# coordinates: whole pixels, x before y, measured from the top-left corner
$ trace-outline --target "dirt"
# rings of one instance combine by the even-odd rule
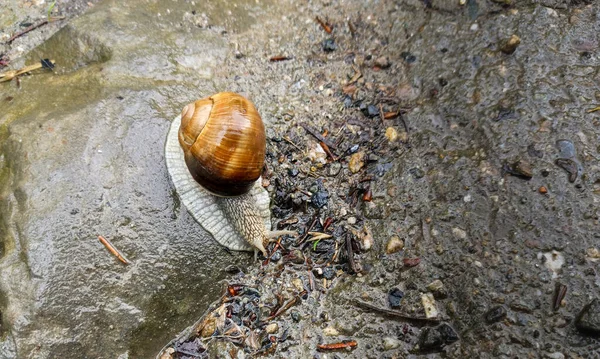
[[[226,69],[243,68],[232,82],[242,90],[262,82],[277,87],[263,104],[279,98],[267,112],[274,115],[278,126],[270,134],[267,187],[273,195],[273,216],[303,233],[309,229],[331,233],[334,238],[303,246],[290,239],[282,241],[278,263],[270,263],[230,282],[259,290],[261,298],[253,302],[257,312],[230,313],[237,303],[249,300],[242,295],[227,293],[204,318],[170,346],[174,358],[187,357],[178,348],[202,355],[244,357],[243,351],[210,337],[230,335],[248,356],[270,353],[294,357],[330,357],[319,346],[336,343],[343,347],[333,356],[362,358],[433,357],[521,357],[584,358],[598,350],[598,340],[576,329],[577,316],[598,292],[596,245],[598,149],[592,139],[598,132],[598,115],[591,112],[599,100],[598,69],[593,65],[598,53],[596,7],[584,3],[518,4],[467,1],[466,6],[440,1],[406,1],[399,4],[325,4],[300,7],[297,11],[317,15],[321,21],[288,16],[284,28],[272,21],[268,39],[236,37],[242,56],[230,57]],[[287,312],[275,319],[279,332],[266,334],[265,315],[276,313],[281,304],[278,294],[288,303],[300,297],[293,308],[300,322]],[[400,239],[401,252],[388,253],[387,242]],[[313,133],[327,134],[330,156]],[[393,309],[390,293],[401,293],[400,306]],[[273,56],[289,59],[265,64],[263,59]],[[437,321],[425,322],[434,310]],[[556,288],[569,288],[564,298]],[[577,85],[567,91],[563,81]]]

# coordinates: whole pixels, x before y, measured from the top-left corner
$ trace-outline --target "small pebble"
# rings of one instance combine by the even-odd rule
[[[333,38],[328,38],[322,42],[322,47],[323,51],[328,52],[332,52],[336,50],[337,46]]]
[[[266,326],[265,331],[269,334],[273,334],[277,333],[279,328],[278,329],[278,325],[275,321],[274,323],[271,323]]]
[[[356,173],[360,171],[360,169],[364,166],[364,162],[363,160],[364,156],[364,152],[359,152],[352,155],[349,161],[348,167],[352,173]]]
[[[379,116],[379,110],[377,106],[373,105],[368,105],[366,111],[366,115],[372,118],[375,117]]]
[[[298,323],[302,318],[302,317],[299,312],[300,311],[294,310],[292,310],[290,314],[291,317],[294,322]]]
[[[349,224],[353,225],[357,223],[357,221],[356,217],[352,216],[347,219],[348,224]]]
[[[500,46],[500,50],[504,53],[508,55],[514,53],[517,48],[520,44],[521,40],[518,36],[513,34],[509,39],[503,41]]]
[[[322,208],[327,205],[329,196],[329,193],[326,191],[317,191],[312,195],[311,199],[311,203],[314,207],[318,208]]]
[[[293,167],[293,168],[288,169],[288,173],[291,177],[295,177],[299,174],[299,170],[297,168]]]
[[[338,336],[339,334],[338,330],[331,326],[327,326],[323,331],[323,334],[326,336]]]
[[[428,351],[437,350],[441,348],[444,344],[443,340],[440,333],[435,328],[425,327],[421,332],[419,339],[419,349],[424,352]]]
[[[422,293],[421,296],[421,301],[425,311],[425,317],[429,319],[438,317],[439,313],[437,307],[436,302],[432,294],[430,293]]]
[[[398,137],[398,132],[393,127],[389,127],[386,129],[385,136],[389,142],[393,142],[397,141]]]
[[[392,235],[386,246],[386,253],[388,254],[392,254],[397,252],[403,249],[405,244],[403,239],[396,235]]]
[[[502,306],[497,306],[492,308],[484,315],[484,316],[487,323],[491,324],[499,321],[505,318],[507,314],[507,313],[506,309]]]
[[[548,191],[546,187],[544,186],[540,186],[538,190],[540,192],[538,193],[544,194],[548,193]]]
[[[323,273],[322,275],[324,279],[330,280],[334,279],[336,276],[336,271],[331,267],[326,267],[323,269]]]
[[[399,346],[400,348],[401,343],[399,340],[393,337],[384,337],[383,340],[383,344],[384,350],[388,350],[397,349]]]
[[[292,280],[292,284],[298,291],[302,291],[304,290],[304,286],[303,281],[299,278],[295,278],[293,279]]]
[[[416,257],[418,258],[404,258],[403,261],[403,265],[406,267],[411,268],[409,267],[414,267],[420,264],[420,258]]]
[[[457,227],[456,227],[452,229],[452,232],[456,239],[466,239],[467,237],[467,232]]]
[[[392,288],[388,293],[388,300],[391,308],[399,308],[401,304],[402,299],[404,296],[404,294],[400,289],[396,288]]]
[[[287,255],[286,256],[286,260],[287,260],[295,264],[304,264],[305,260],[304,256],[301,250],[296,249],[292,251]]]
[[[373,236],[371,231],[370,228],[365,225],[363,228],[363,233],[359,236],[362,244],[361,247],[363,251],[367,251],[371,249],[373,245]]]
[[[327,171],[327,175],[331,177],[337,176],[339,173],[342,167],[342,165],[341,163],[336,161],[329,164]]]
[[[374,61],[375,66],[376,66],[383,69],[387,68],[391,65],[387,57],[385,56],[381,56]]]
[[[572,159],[576,157],[576,151],[575,146],[572,141],[564,139],[563,139],[556,141],[556,146],[559,151],[558,158],[568,159]]]
[[[557,278],[558,274],[565,262],[564,256],[559,251],[554,250],[544,253],[543,255],[545,259],[544,263],[545,267],[552,271],[552,278]]]
[[[420,168],[418,168],[416,167],[409,170],[409,171],[415,178],[419,179],[424,177],[425,176],[425,172]]]
[[[442,281],[438,279],[434,281],[427,285],[427,290],[428,290],[433,294],[436,299],[443,299],[447,297],[447,292]]]
[[[578,330],[584,333],[588,333],[596,336],[600,335],[600,299],[594,299],[582,309],[576,319],[575,324]]]
[[[600,251],[599,249],[594,247],[589,247],[591,248],[586,249],[586,256],[591,259],[594,260],[600,259]]]
[[[405,51],[400,54],[400,55],[404,60],[405,61],[409,64],[413,63],[416,61],[416,57],[412,54],[409,52]]]
[[[215,331],[217,327],[216,323],[216,319],[212,318],[210,318],[203,327],[201,333],[201,337],[206,338],[212,336],[212,335]]]
[[[531,169],[531,164],[526,161],[523,160],[519,160],[512,165],[512,171],[510,174],[520,177],[527,180],[531,179],[533,176],[532,167]]]
[[[271,261],[273,262],[277,262],[282,259],[282,255],[280,250],[277,250],[271,257]]]

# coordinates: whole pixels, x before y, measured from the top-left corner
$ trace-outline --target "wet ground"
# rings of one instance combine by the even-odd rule
[[[356,2],[299,4],[252,2],[194,4],[190,2],[100,2],[14,66],[49,57],[58,61],[54,73],[42,72],[2,86],[1,186],[3,358],[54,357],[78,353],[86,357],[152,358],[175,335],[198,319],[202,340],[182,348],[171,357],[201,356],[204,349],[214,357],[271,354],[275,357],[425,357],[588,358],[600,351],[598,202],[600,194],[599,139],[600,112],[599,33],[600,6],[578,1],[466,1],[466,5],[443,1]],[[255,102],[267,126],[267,169],[264,184],[271,195],[274,225],[304,232],[309,228],[333,234],[333,238],[306,244],[284,237],[268,264],[254,263],[247,254],[228,254],[210,239],[179,204],[166,175],[162,146],[170,120],[190,101],[224,89],[243,93]],[[107,237],[134,262],[124,267],[97,242],[98,233]],[[221,310],[214,330],[201,315],[209,306]],[[233,257],[245,274],[226,274]],[[327,343],[350,347],[328,354]]]

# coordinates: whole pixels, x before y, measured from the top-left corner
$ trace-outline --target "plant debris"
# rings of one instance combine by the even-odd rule
[[[112,254],[123,263],[127,265],[130,264],[130,263],[116,247],[108,240],[102,236],[99,235],[98,238],[99,240],[109,251]]]
[[[18,70],[13,70],[2,73],[0,73],[0,82],[10,81],[14,78],[19,81],[19,76],[26,73],[42,68],[47,69],[53,69],[55,64],[55,60],[42,59],[39,63],[32,65],[27,66],[22,68]]]

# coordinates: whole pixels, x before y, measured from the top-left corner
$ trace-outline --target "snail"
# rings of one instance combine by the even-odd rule
[[[264,126],[261,117],[252,102],[238,94],[227,92],[222,92],[193,102],[184,107],[180,116],[174,119],[169,130],[165,146],[165,156],[168,173],[183,204],[199,224],[212,235],[217,242],[231,250],[240,251],[255,251],[255,258],[258,250],[266,257],[266,248],[271,238],[284,234],[296,234],[289,231],[271,231],[270,210],[270,199],[268,193],[261,185],[260,176],[263,169],[266,149],[266,139]]]

